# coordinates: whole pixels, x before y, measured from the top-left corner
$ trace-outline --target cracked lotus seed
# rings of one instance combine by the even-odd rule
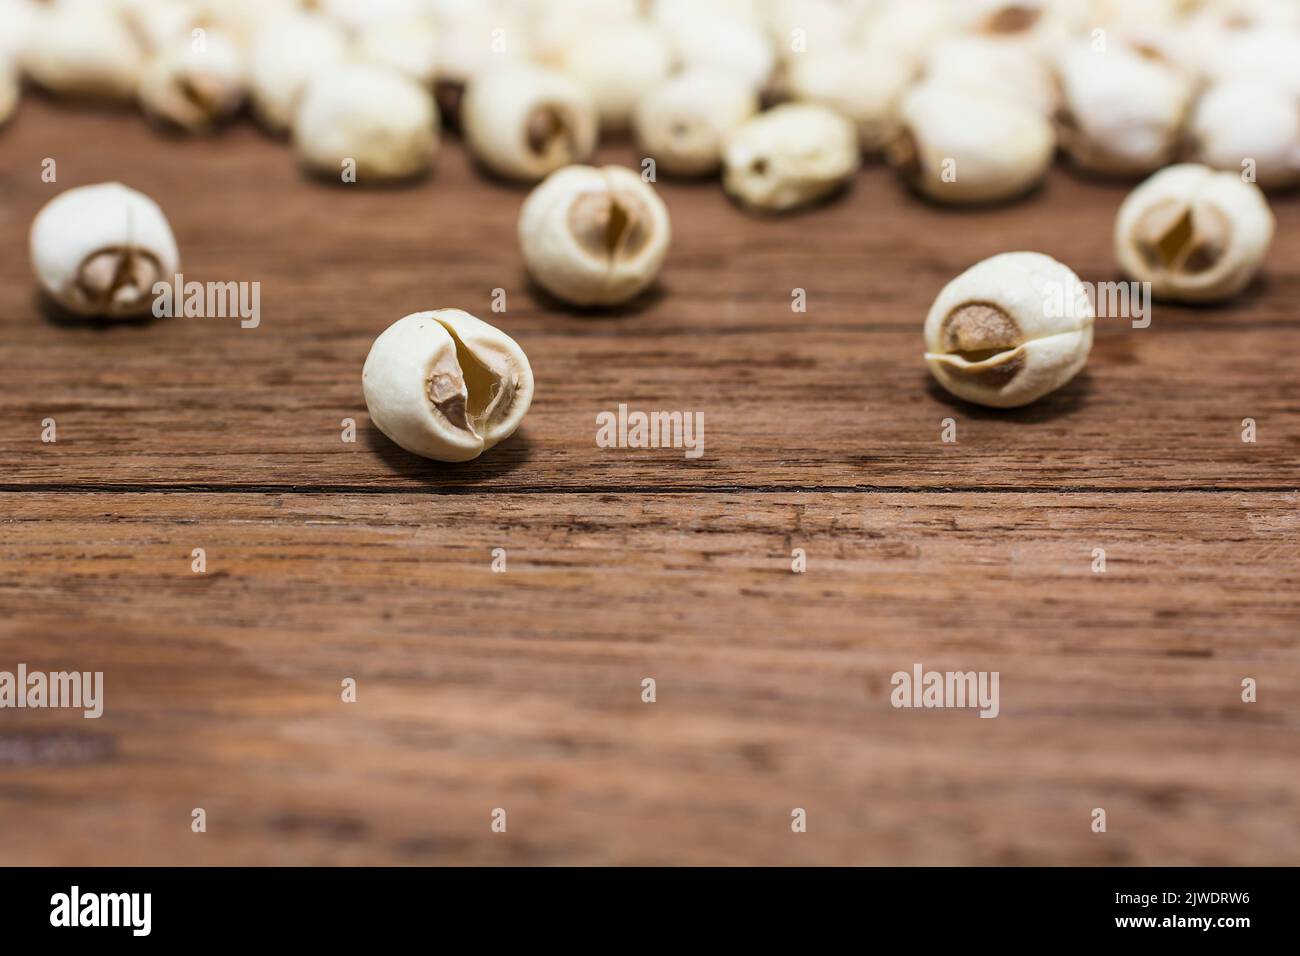
[[[1260,187],[1243,181],[1239,175],[1194,164],[1181,164],[1164,169],[1137,187],[1120,206],[1115,229],[1116,254],[1124,273],[1137,280],[1150,282],[1154,297],[1187,302],[1209,302],[1227,299],[1244,289],[1259,270],[1271,242],[1276,222]]]
[[[935,201],[954,203],[992,202],[1013,198],[1029,191],[1044,179],[1053,158],[1055,143],[1051,122],[1030,107],[995,95],[926,82],[907,92],[900,108],[900,125],[888,145],[886,157],[907,183]]]
[[[570,166],[553,173],[533,190],[522,205],[519,223],[519,236],[526,267],[538,284],[562,300],[577,306],[616,305],[630,300],[653,282],[660,270],[669,245],[670,225],[667,209],[654,190],[635,173],[622,167]]]
[[[639,147],[656,161],[659,170],[669,174],[687,176],[709,175],[717,171],[721,164],[724,144],[732,132],[757,112],[758,97],[745,80],[732,74],[715,70],[693,70],[678,75],[648,92],[638,104],[634,116],[634,130]]]
[[[196,48],[187,40],[172,43],[149,61],[141,77],[138,95],[142,107],[147,114],[168,125],[191,132],[207,132],[239,110],[244,97],[244,73],[241,53],[232,41],[218,34],[209,33],[201,50]]]
[[[926,361],[936,380],[949,392],[965,400],[992,407],[1007,408],[1023,406],[1065,385],[1084,367],[1093,341],[1094,310],[1076,274],[1049,256],[1036,253],[1018,252],[998,255],[977,264],[948,283],[936,299],[925,322]]]
[[[517,65],[484,72],[469,80],[461,106],[461,128],[475,157],[493,172],[510,179],[531,182],[539,180],[560,167],[587,160],[595,149],[599,123],[594,102],[584,86],[563,73],[537,66]]]
[[[1179,145],[1179,136],[1192,99],[1192,85],[1184,75],[1169,64],[1117,45],[1099,53],[1086,44],[1070,49],[1060,67],[1063,105],[1057,116],[1059,142],[1078,167],[1100,173],[1127,176],[1148,173],[1171,161]]]
[[[293,126],[294,144],[305,165],[323,175],[338,176],[345,162],[354,162],[358,180],[392,180],[409,178],[428,170],[438,141],[438,115],[430,92],[402,73],[382,67],[357,63],[316,75],[305,90]]]
[[[35,216],[30,235],[30,257],[39,285],[57,304],[79,315],[117,317],[140,315],[150,312],[155,282],[170,281],[179,270],[179,253],[170,225],[159,206],[146,196],[117,182],[68,189],[53,199]]]
[[[365,361],[362,378],[365,397],[371,420],[385,435],[407,451],[431,459],[454,463],[472,460],[514,433],[530,407],[534,389],[533,376],[527,357],[515,341],[496,328],[457,308],[414,313],[397,321],[376,338]]]
[[[828,108],[812,103],[785,104],[751,118],[733,132],[724,149],[723,185],[727,192],[751,208],[769,211],[784,211],[807,205],[844,187],[860,167],[861,155],[857,131],[851,122]]]

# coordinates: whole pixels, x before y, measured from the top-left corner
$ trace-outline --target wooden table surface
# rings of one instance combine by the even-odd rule
[[[1109,235],[1125,186],[1085,180],[1059,167],[1039,193],[1016,205],[970,213],[927,206],[870,166],[843,199],[800,215],[766,220],[740,212],[714,183],[659,183],[675,232],[660,286],[628,309],[576,316],[528,284],[513,233],[524,190],[485,180],[450,139],[430,180],[400,190],[331,185],[302,176],[287,149],[243,123],[207,142],[166,139],[132,114],[65,108],[30,98],[0,140],[0,669],[103,671],[106,712],[96,721],[67,710],[0,710],[0,864],[1293,864],[1300,861],[1300,197],[1275,197],[1280,230],[1262,279],[1228,308],[1156,307],[1150,329],[1102,319],[1088,371],[1061,392],[1018,412],[987,411],[945,397],[921,362],[923,316],[942,284],[975,261],[1009,249],[1045,251],[1093,282],[1117,279]],[[38,208],[63,188],[117,178],[159,200],[177,233],[187,280],[261,282],[262,325],[188,317],[111,326],[60,320],[41,308],[28,267],[27,229]],[[405,313],[459,306],[499,324],[527,350],[537,377],[536,401],[519,434],[475,463],[443,466],[405,454],[369,424],[359,370],[374,335]],[[890,674],[925,669],[999,671],[1001,714],[892,708]],[[618,407],[703,412],[705,453],[597,448],[595,416]],[[632,146],[610,144],[601,160],[634,165]],[[791,312],[792,289],[806,289],[807,313]],[[940,441],[942,419],[956,420],[957,443]],[[791,832],[792,809],[807,811],[807,833]],[[1258,681],[1258,702],[1240,700],[1245,677]],[[57,184],[41,182],[43,159],[57,161]],[[1242,419],[1256,420],[1258,442],[1241,441]],[[57,443],[41,442],[44,418],[56,419]],[[491,831],[493,809],[507,810],[506,833]],[[341,441],[342,419],[356,419],[356,442]],[[193,809],[206,810],[207,832],[191,832]],[[206,550],[206,574],[191,571],[193,549]],[[806,550],[807,572],[792,573],[793,549]],[[343,679],[356,679],[357,702],[342,702]],[[1106,833],[1091,830],[1095,807],[1107,811]],[[508,311],[489,311],[499,287]]]

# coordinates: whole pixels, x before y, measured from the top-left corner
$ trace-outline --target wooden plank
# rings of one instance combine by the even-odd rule
[[[1012,248],[1037,248],[1069,262],[1089,281],[1115,279],[1109,227],[1125,188],[1055,172],[1044,190],[1025,202],[974,215],[931,207],[902,192],[886,169],[868,168],[845,199],[800,216],[766,219],[743,214],[714,184],[660,183],[675,220],[675,240],[660,290],[622,314],[576,317],[528,286],[513,238],[522,190],[482,179],[455,143],[442,150],[436,176],[408,190],[368,190],[323,184],[300,175],[287,148],[239,125],[211,142],[166,139],[134,117],[54,106],[31,97],[4,141],[6,160],[0,172],[0,242],[13,253],[0,259],[0,359],[8,379],[0,398],[0,462],[4,487],[182,486],[276,488],[545,490],[563,488],[961,487],[990,488],[1294,487],[1300,440],[1300,375],[1290,358],[1300,347],[1293,306],[1300,289],[1300,202],[1279,200],[1280,231],[1266,278],[1230,308],[1197,310],[1158,306],[1149,330],[1106,321],[1086,376],[1051,398],[1019,413],[989,412],[951,400],[932,385],[920,359],[920,322],[941,285],[977,259]],[[112,177],[145,187],[167,209],[182,245],[187,278],[262,282],[263,325],[242,331],[232,319],[179,319],[109,328],[54,322],[40,312],[24,251],[31,216],[59,189]],[[369,426],[358,381],[373,335],[406,312],[441,305],[465,306],[495,320],[524,344],[538,375],[537,402],[520,436],[475,464],[448,468],[407,456]],[[703,412],[707,451],[697,462],[669,453],[610,452],[595,447],[595,414],[624,402],[635,408]],[[603,147],[602,160],[635,163],[630,145]],[[508,312],[494,317],[487,307],[494,288],[506,289]],[[939,442],[940,421],[957,420],[958,444]],[[1241,419],[1258,421],[1259,443],[1240,442]],[[791,313],[790,292],[807,289],[809,313]],[[340,421],[359,422],[358,443],[340,442]],[[58,422],[58,443],[39,442],[44,418]],[[58,184],[40,181],[41,161],[58,161]]]
[[[1300,654],[1296,495],[1272,493],[546,494],[27,494],[0,495],[0,666],[105,671],[105,716],[94,722],[64,711],[7,711],[0,732],[0,863],[966,863],[1285,864],[1300,854]],[[934,670],[998,670],[1001,714],[985,721],[971,711],[893,709],[889,675],[917,663]],[[488,831],[492,808],[508,809],[508,834]],[[809,811],[808,833],[790,833],[791,807]],[[208,833],[189,832],[191,808],[208,810]],[[358,679],[358,703],[339,701],[340,680]],[[1259,680],[1259,702],[1241,703],[1242,678]],[[1107,808],[1108,833],[1090,832],[1090,812]],[[642,678],[657,679],[657,702],[640,702]],[[207,549],[207,574],[190,571],[194,547]],[[791,573],[793,548],[807,549],[807,572]],[[506,548],[507,572],[491,571],[492,548]],[[1095,547],[1106,549],[1106,573],[1092,572]]]
[[[452,467],[409,456],[369,425],[358,376],[370,339],[356,334],[312,347],[315,358],[287,363],[281,352],[251,351],[207,356],[202,366],[149,352],[146,369],[132,358],[153,344],[54,342],[30,355],[11,345],[1,349],[23,383],[5,394],[0,457],[6,487],[149,485],[515,490],[564,488],[823,487],[1093,488],[1300,486],[1300,374],[1284,356],[1300,349],[1300,330],[1279,330],[1251,337],[1228,329],[1184,334],[1112,336],[1099,341],[1093,367],[1064,390],[1025,410],[997,413],[953,400],[930,382],[913,335],[828,333],[803,338],[774,333],[674,337],[626,342],[519,335],[539,371],[534,407],[518,436],[474,463]],[[609,449],[596,446],[597,416],[622,404],[634,409],[701,413],[705,424],[703,457],[688,460],[681,449]],[[1274,376],[1259,369],[1263,347],[1287,368]],[[56,420],[58,442],[42,444],[42,421]],[[343,419],[357,421],[357,441],[342,442]],[[1242,442],[1244,418],[1257,422],[1257,442]],[[956,443],[942,441],[943,421],[956,422]],[[89,353],[102,365],[81,369]]]

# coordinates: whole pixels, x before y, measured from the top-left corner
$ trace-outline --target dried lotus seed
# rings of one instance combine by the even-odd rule
[[[753,117],[734,131],[725,146],[723,184],[727,192],[751,208],[767,211],[785,211],[812,203],[843,188],[860,168],[861,154],[857,131],[851,122],[828,108],[812,103],[785,104]]]
[[[1154,297],[1194,303],[1225,300],[1244,289],[1259,270],[1273,237],[1275,220],[1261,189],[1254,184],[1244,182],[1239,175],[1194,164],[1182,164],[1166,168],[1139,185],[1124,201],[1117,216],[1114,241],[1121,269],[1133,279],[1150,282]]]
[[[325,176],[341,176],[347,163],[354,163],[358,182],[406,179],[427,171],[438,142],[438,116],[431,93],[407,75],[377,65],[355,64],[319,73],[305,89],[294,122],[292,139],[305,166]]]
[[[569,166],[552,174],[531,192],[520,211],[519,236],[525,264],[537,283],[560,299],[578,306],[616,305],[628,301],[652,283],[660,271],[669,244],[670,226],[667,209],[655,192],[638,174],[621,167]]]
[[[714,174],[721,165],[724,144],[733,131],[757,112],[759,100],[747,82],[731,74],[715,70],[693,70],[682,73],[655,87],[638,103],[634,116],[634,129],[639,147],[656,162],[658,170],[671,175],[694,176]]]
[[[487,71],[469,80],[461,106],[461,127],[471,151],[482,164],[500,176],[532,183],[561,167],[588,159],[596,147],[598,122],[595,104],[585,87],[563,73],[542,67],[522,64]]]
[[[531,367],[521,347],[505,333],[461,310],[447,309],[411,314],[397,321],[375,339],[363,367],[363,391],[372,422],[389,438],[411,453],[443,462],[464,462],[475,458],[512,435],[531,406],[534,385]]]
[[[121,317],[146,314],[152,309],[154,283],[171,281],[179,269],[179,254],[169,223],[158,205],[146,196],[117,182],[72,188],[53,198],[34,218],[30,236],[30,253],[34,272],[43,290],[62,307],[79,315]]]
[[[949,392],[965,400],[992,407],[1008,408],[1026,405],[1066,384],[1085,366],[1093,340],[1094,310],[1081,282],[1069,268],[1049,257],[1038,253],[1018,252],[998,255],[978,263],[951,281],[936,298],[925,323],[926,361],[936,380]]]

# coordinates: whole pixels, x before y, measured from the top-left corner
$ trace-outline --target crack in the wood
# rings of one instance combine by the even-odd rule
[[[1300,494],[1300,485],[1266,486],[1226,486],[1196,485],[1165,487],[1157,486],[1068,486],[996,485],[972,486],[850,485],[745,485],[741,484],[697,485],[505,485],[385,486],[330,484],[317,485],[265,484],[182,483],[150,485],[142,483],[0,483],[0,494],[268,494],[335,495],[613,495],[788,494],[906,494],[931,495],[978,494],[1091,495],[1146,494]]]

